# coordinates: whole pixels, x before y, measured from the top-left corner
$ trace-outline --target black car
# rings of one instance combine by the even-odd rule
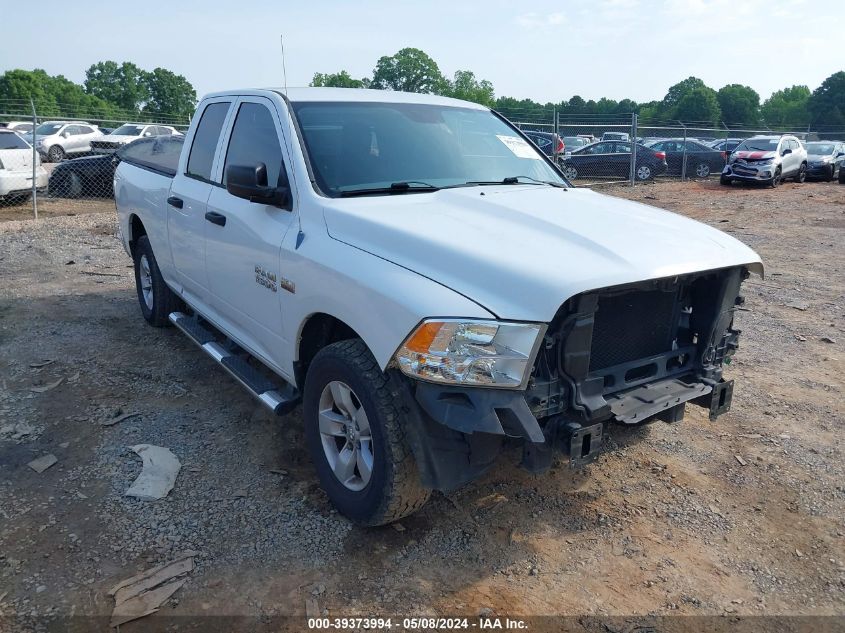
[[[600,141],[566,154],[561,162],[561,167],[565,176],[570,180],[582,178],[629,178],[631,158],[631,143],[622,141]],[[640,144],[636,144],[635,178],[641,181],[648,180],[665,172],[667,168],[665,153],[657,151]]]
[[[806,177],[831,181],[838,177],[841,183],[842,166],[845,159],[845,143],[834,141],[816,141],[805,143],[808,155],[808,161]]]
[[[175,171],[184,141],[183,135],[142,138],[125,145],[115,153],[110,154],[96,155],[63,161],[56,166],[49,178],[48,191],[50,196],[59,197],[113,197],[113,178],[116,167],[123,159],[131,159],[133,163],[141,165],[150,164],[154,169],[164,163],[171,165]]]
[[[737,138],[730,138],[714,141],[709,144],[713,149],[725,153],[726,156],[732,152],[745,139]]]
[[[666,153],[667,173],[671,175],[680,175],[684,172],[687,177],[707,178],[712,172],[720,173],[726,162],[725,157],[722,152],[707,146],[700,142],[681,138],[646,142],[647,146],[654,150]],[[685,155],[686,157],[686,170],[683,169]]]
[[[542,152],[548,156],[553,158],[555,154],[561,155],[564,151],[564,145],[559,135],[552,132],[548,132],[529,130],[522,130],[523,134],[529,138]]]
[[[71,198],[86,197],[113,197],[113,176],[120,159],[116,153],[106,155],[96,155],[61,161],[55,168],[50,175],[48,186],[48,192],[51,197],[67,197]]]

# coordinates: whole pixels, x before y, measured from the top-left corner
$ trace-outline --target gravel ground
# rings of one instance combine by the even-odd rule
[[[741,349],[726,374],[737,381],[732,412],[712,424],[701,409],[690,407],[682,424],[611,429],[603,457],[580,473],[560,465],[544,476],[530,476],[515,465],[519,454],[505,455],[500,468],[449,497],[437,494],[422,511],[397,525],[367,530],[354,527],[330,508],[305,454],[300,411],[280,419],[270,415],[177,331],[147,328],[137,308],[130,262],[116,239],[111,202],[52,204],[41,221],[21,220],[29,210],[4,209],[0,231],[0,615],[16,615],[18,627],[48,615],[108,615],[114,605],[106,591],[118,581],[190,549],[198,552],[195,572],[161,610],[168,615],[227,615],[257,618],[304,614],[306,598],[327,615],[524,614],[845,615],[845,461],[842,454],[843,396],[845,187],[824,183],[785,185],[777,190],[731,187],[702,182],[609,188],[605,191],[683,213],[728,231],[760,252],[767,266],[767,279],[747,282]],[[183,464],[174,489],[166,499],[152,503],[122,496],[140,470],[140,460],[128,447],[141,442],[169,447]],[[59,461],[39,475],[25,464],[49,452]],[[162,613],[121,627],[129,631],[146,630]],[[101,424],[123,413],[138,413],[111,427]]]

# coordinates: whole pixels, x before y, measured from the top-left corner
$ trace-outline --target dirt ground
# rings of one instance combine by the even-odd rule
[[[170,616],[231,615],[265,621],[279,615],[304,615],[307,599],[327,616],[376,615],[812,615],[845,616],[845,467],[842,445],[845,376],[845,186],[826,183],[786,184],[777,189],[726,187],[707,181],[608,188],[604,191],[679,212],[727,231],[760,252],[766,266],[766,279],[750,278],[743,288],[747,301],[738,318],[742,346],[725,376],[736,380],[732,412],[711,423],[702,409],[688,406],[684,422],[612,429],[600,460],[579,473],[562,464],[541,477],[518,469],[516,453],[487,476],[450,496],[436,495],[420,513],[384,529],[358,529],[331,510],[304,450],[300,412],[274,419],[177,331],[146,327],[137,306],[130,262],[115,238],[113,203],[48,203],[39,223],[28,220],[29,208],[2,210],[0,234],[0,615],[19,628],[57,616],[109,615],[114,603],[106,592],[117,582],[186,550],[197,551],[195,571],[158,613],[120,628],[141,632]],[[141,502],[122,495],[140,471],[140,459],[126,447],[142,443],[168,446],[183,464],[175,487],[165,501]],[[30,460],[51,452],[59,461],[39,475],[26,465]],[[122,413],[138,413],[111,427],[102,424]]]

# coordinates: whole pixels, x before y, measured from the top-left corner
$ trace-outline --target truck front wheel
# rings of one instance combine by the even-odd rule
[[[169,323],[168,315],[180,308],[180,300],[166,284],[162,277],[150,243],[147,236],[144,235],[137,239],[133,252],[135,279],[138,298],[143,317],[147,322],[156,327],[166,327]]]
[[[306,440],[322,486],[334,506],[343,514],[358,524],[372,526],[392,522],[419,510],[429,497],[429,491],[422,487],[417,466],[405,436],[396,390],[391,388],[391,380],[382,372],[372,354],[359,338],[330,344],[315,356],[308,369],[304,387],[303,410]]]

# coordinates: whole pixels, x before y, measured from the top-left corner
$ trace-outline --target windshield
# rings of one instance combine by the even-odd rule
[[[736,147],[737,151],[774,151],[777,149],[780,139],[774,138],[775,139],[760,138],[756,139],[749,139],[741,143]]]
[[[326,195],[337,196],[356,190],[388,188],[399,183],[406,190],[498,182],[519,177],[562,185],[566,183],[538,151],[507,124],[489,111],[440,105],[376,103],[300,102],[293,105],[318,186]]]
[[[134,125],[126,124],[119,127],[110,133],[113,135],[140,136],[145,126],[139,125]]]
[[[30,146],[14,132],[0,132],[0,150],[17,149],[28,149]]]
[[[58,123],[44,123],[36,128],[36,136],[47,136],[57,134],[64,124]]]
[[[808,154],[815,155],[829,155],[833,153],[834,149],[834,144],[828,143],[808,143],[807,148]]]

